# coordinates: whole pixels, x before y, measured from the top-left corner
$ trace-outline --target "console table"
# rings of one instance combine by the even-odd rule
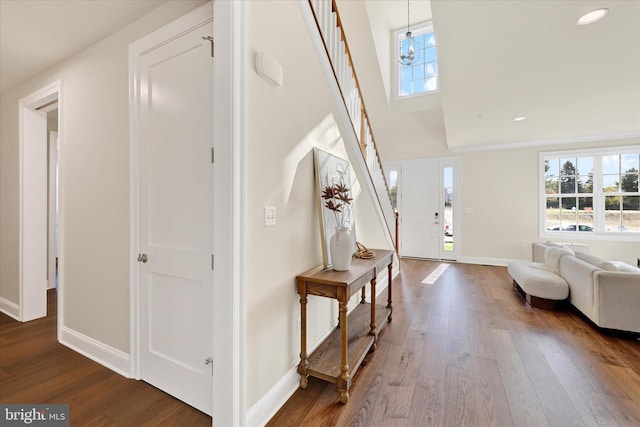
[[[354,258],[350,270],[342,272],[329,270],[318,267],[296,277],[298,292],[300,296],[301,322],[301,350],[298,371],[300,375],[300,387],[304,389],[308,384],[308,375],[335,383],[340,394],[340,401],[345,405],[349,399],[348,391],[353,377],[368,351],[375,351],[378,334],[388,321],[392,321],[392,275],[393,251],[375,249],[375,259],[362,259]],[[307,353],[306,333],[307,327],[306,308],[308,294],[335,299],[339,302],[339,322],[337,327],[309,357]],[[387,305],[376,305],[376,286],[377,276],[384,268],[388,269],[388,292]],[[360,303],[347,317],[347,305],[349,298],[361,289],[362,293]],[[366,302],[364,286],[370,282],[371,304]]]

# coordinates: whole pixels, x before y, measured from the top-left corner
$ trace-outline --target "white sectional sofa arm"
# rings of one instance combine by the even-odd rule
[[[569,300],[575,307],[592,320],[594,320],[594,287],[593,282],[595,273],[602,270],[595,266],[573,256],[563,256],[560,260],[560,275],[566,280],[569,285],[570,291]]]
[[[626,272],[613,272],[600,270],[595,272],[593,277],[595,297],[595,305],[594,309],[595,315],[594,322],[604,328],[635,332],[640,334],[640,273]]]

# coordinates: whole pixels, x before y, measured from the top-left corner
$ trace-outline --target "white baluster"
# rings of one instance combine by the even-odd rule
[[[324,6],[323,21],[323,31],[325,39],[326,46],[329,53],[330,58],[332,59],[331,48],[333,41],[333,32],[331,28],[331,18],[332,14],[326,2]]]
[[[320,27],[320,31],[323,36],[325,36],[326,32],[326,21],[327,17],[326,10],[326,2],[322,1],[319,4],[317,17],[318,19],[318,24]]]

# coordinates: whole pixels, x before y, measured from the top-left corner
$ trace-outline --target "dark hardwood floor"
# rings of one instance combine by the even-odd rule
[[[197,410],[144,382],[125,378],[58,343],[56,337],[57,306],[55,290],[50,290],[48,296],[48,317],[21,324],[0,312],[0,403],[43,404],[70,404],[70,426],[211,426],[211,417]]]
[[[402,260],[401,275],[394,282],[394,319],[381,333],[376,351],[368,355],[354,379],[348,404],[342,406],[334,385],[310,377],[307,390],[298,389],[267,426],[529,426],[640,426],[640,342],[635,338],[611,336],[601,332],[570,307],[556,312],[530,308],[514,288],[505,268],[451,263],[434,285],[420,283],[442,263],[426,261]]]

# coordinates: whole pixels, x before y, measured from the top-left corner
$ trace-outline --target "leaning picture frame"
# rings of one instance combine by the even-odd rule
[[[349,161],[326,152],[318,148],[314,148],[314,167],[318,210],[320,226],[323,260],[324,269],[330,269],[333,265],[330,248],[330,240],[338,225],[334,214],[326,207],[322,195],[325,188],[342,182],[351,188],[352,186]],[[355,242],[355,229],[353,209],[349,209],[348,215],[345,219],[344,226],[351,228],[351,232]],[[356,249],[354,244],[354,253]]]

